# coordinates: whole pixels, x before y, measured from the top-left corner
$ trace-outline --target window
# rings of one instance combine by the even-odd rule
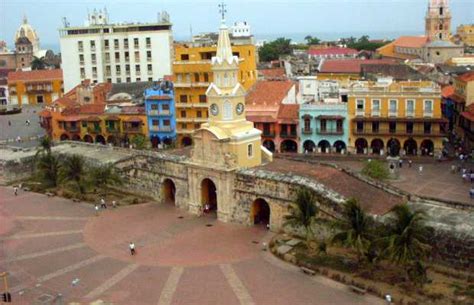
[[[83,50],[83,41],[78,41],[78,48],[79,52],[82,52]]]
[[[149,37],[146,38],[146,43],[147,47],[150,47],[151,45],[151,38]]]
[[[170,120],[163,120],[163,125],[166,126],[170,126]]]
[[[123,43],[124,41],[124,48],[127,49],[128,49],[129,45],[127,37],[126,39],[124,39]]]
[[[406,125],[406,133],[411,134],[413,133],[413,122],[407,122]]]
[[[151,60],[152,58],[152,56],[151,51],[147,51],[147,60]]]
[[[130,66],[131,65],[127,64],[125,65],[125,69],[128,75],[130,72]]]
[[[152,82],[153,80],[152,76],[151,78],[150,76],[148,79],[149,82]]]
[[[187,103],[188,99],[187,95],[180,95],[180,103]]]
[[[79,60],[82,65],[84,62],[84,55],[82,54],[79,55]]]
[[[140,82],[141,80],[141,78],[137,77],[136,80],[136,82]]]
[[[226,120],[231,120],[233,116],[233,109],[232,104],[229,100],[225,100],[227,101],[224,101],[223,110],[223,119]]]
[[[137,48],[139,47],[139,39],[138,38],[134,38],[134,47]]]
[[[116,82],[119,83],[121,83],[121,78],[117,78]]]
[[[209,76],[207,72],[205,72],[204,75],[204,82],[209,82]]]
[[[158,104],[151,104],[151,110],[158,110]]]
[[[147,70],[148,72],[152,72],[152,64],[148,64],[147,66]]]
[[[426,134],[430,134],[431,132],[431,125],[432,127],[431,123],[427,122],[425,122],[424,125],[424,133]]]
[[[201,111],[197,111],[197,118],[202,118],[202,112]]]
[[[364,129],[364,123],[362,122],[357,122],[357,123],[356,127],[358,132],[362,132]]]
[[[91,40],[90,43],[90,49],[93,51],[95,51],[95,41]]]
[[[425,100],[424,103],[424,113],[427,114],[432,114],[433,110],[433,101],[431,100]]]
[[[195,123],[194,126],[195,129],[200,129],[201,125],[200,123]]]
[[[324,131],[322,132],[326,131],[327,123],[328,122],[324,119],[323,118],[320,122],[320,127],[321,131]]]
[[[182,129],[187,129],[187,124],[186,123],[182,123],[181,126]]]
[[[248,157],[251,158],[253,157],[253,144],[248,144],[247,150],[248,154]]]
[[[162,106],[162,110],[167,111],[171,110],[170,109],[170,106],[167,104],[163,104]]]
[[[379,131],[379,122],[372,122],[372,132],[374,133],[378,133]]]
[[[97,54],[93,53],[92,52],[91,57],[92,64],[95,64],[96,62],[96,55]]]
[[[182,118],[186,118],[186,111],[185,110],[181,110],[180,113],[180,117]]]
[[[200,78],[199,73],[194,73],[194,80],[195,82],[199,82],[200,80]]]
[[[308,131],[309,129],[310,131],[311,125],[311,120],[309,119],[305,119],[304,122],[304,129]]]
[[[364,104],[365,100],[359,99],[361,100],[357,100],[356,103],[356,108],[359,112],[360,111],[364,110]]]
[[[96,77],[97,75],[97,67],[92,67],[92,71],[93,77]]]
[[[38,104],[42,104],[44,101],[44,97],[42,95],[38,95],[37,97],[36,95],[37,102]]]
[[[391,133],[395,133],[396,131],[396,122],[389,122],[389,132]]]
[[[135,65],[135,70],[138,74],[140,71],[140,65]]]
[[[152,125],[155,126],[159,126],[159,120],[152,120]]]
[[[120,74],[121,73],[121,69],[120,65],[116,65],[116,74]]]
[[[185,61],[189,60],[189,54],[181,54],[181,60]]]
[[[81,78],[85,78],[86,76],[85,72],[85,68],[80,68],[80,72]]]
[[[109,63],[110,61],[110,53],[105,53],[105,59],[106,63]]]
[[[393,114],[397,112],[397,100],[390,100],[389,103],[389,112]]]
[[[372,100],[372,112],[379,113],[380,111],[380,100]]]
[[[337,120],[336,123],[336,128],[338,132],[342,132],[343,128],[343,120]]]
[[[114,48],[117,49],[119,48],[119,40],[118,39],[114,39]]]
[[[415,101],[413,100],[407,100],[406,103],[406,111],[408,116],[409,114],[409,116],[414,114],[414,109]]]
[[[120,53],[119,52],[115,52],[115,59],[116,63],[118,61],[120,61]]]
[[[207,102],[207,98],[206,95],[199,95],[199,102],[201,103],[205,103]]]
[[[138,63],[140,59],[140,55],[139,51],[135,51],[134,54],[136,63],[137,61]]]

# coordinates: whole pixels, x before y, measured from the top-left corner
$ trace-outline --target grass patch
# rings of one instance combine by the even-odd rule
[[[361,172],[364,175],[376,180],[385,180],[389,178],[389,172],[386,163],[378,160],[371,160],[365,162]]]

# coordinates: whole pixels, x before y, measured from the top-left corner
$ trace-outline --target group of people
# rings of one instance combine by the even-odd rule
[[[96,204],[95,207],[96,215],[98,215],[100,209],[107,209],[107,205],[105,200],[106,199],[102,198],[100,200],[100,207],[99,204]],[[112,203],[112,207],[115,208],[117,207],[117,204],[115,200],[113,200]]]

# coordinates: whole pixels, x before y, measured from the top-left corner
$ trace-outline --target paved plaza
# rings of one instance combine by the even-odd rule
[[[21,113],[17,114],[4,115],[0,115],[0,140],[2,143],[6,141],[8,146],[25,147],[33,147],[38,145],[36,140],[31,141],[28,139],[45,135],[44,129],[42,129],[39,123],[39,113],[43,108],[40,106],[24,106]],[[19,144],[16,140],[17,136],[21,136],[22,142]],[[26,120],[30,120],[30,126],[25,125]]]
[[[353,293],[344,285],[319,276],[311,277],[303,274],[296,268],[281,261],[268,252],[262,251],[262,242],[268,241],[272,234],[263,228],[221,223],[212,218],[192,216],[171,206],[154,203],[104,210],[96,217],[91,205],[29,192],[20,192],[18,196],[14,196],[12,187],[0,187],[0,272],[6,271],[10,273],[9,281],[15,304],[29,304],[41,297],[63,295],[66,302],[80,302],[86,304],[99,299],[117,304],[276,304],[384,304],[382,300],[371,296],[360,296]],[[137,256],[129,255],[128,244],[131,240],[137,245]]]

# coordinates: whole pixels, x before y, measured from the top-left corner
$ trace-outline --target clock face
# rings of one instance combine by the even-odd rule
[[[236,106],[236,111],[238,115],[241,115],[243,113],[244,109],[244,104],[242,103],[238,103]]]
[[[219,111],[218,108],[217,104],[212,104],[210,107],[210,111],[212,115],[217,116]]]

